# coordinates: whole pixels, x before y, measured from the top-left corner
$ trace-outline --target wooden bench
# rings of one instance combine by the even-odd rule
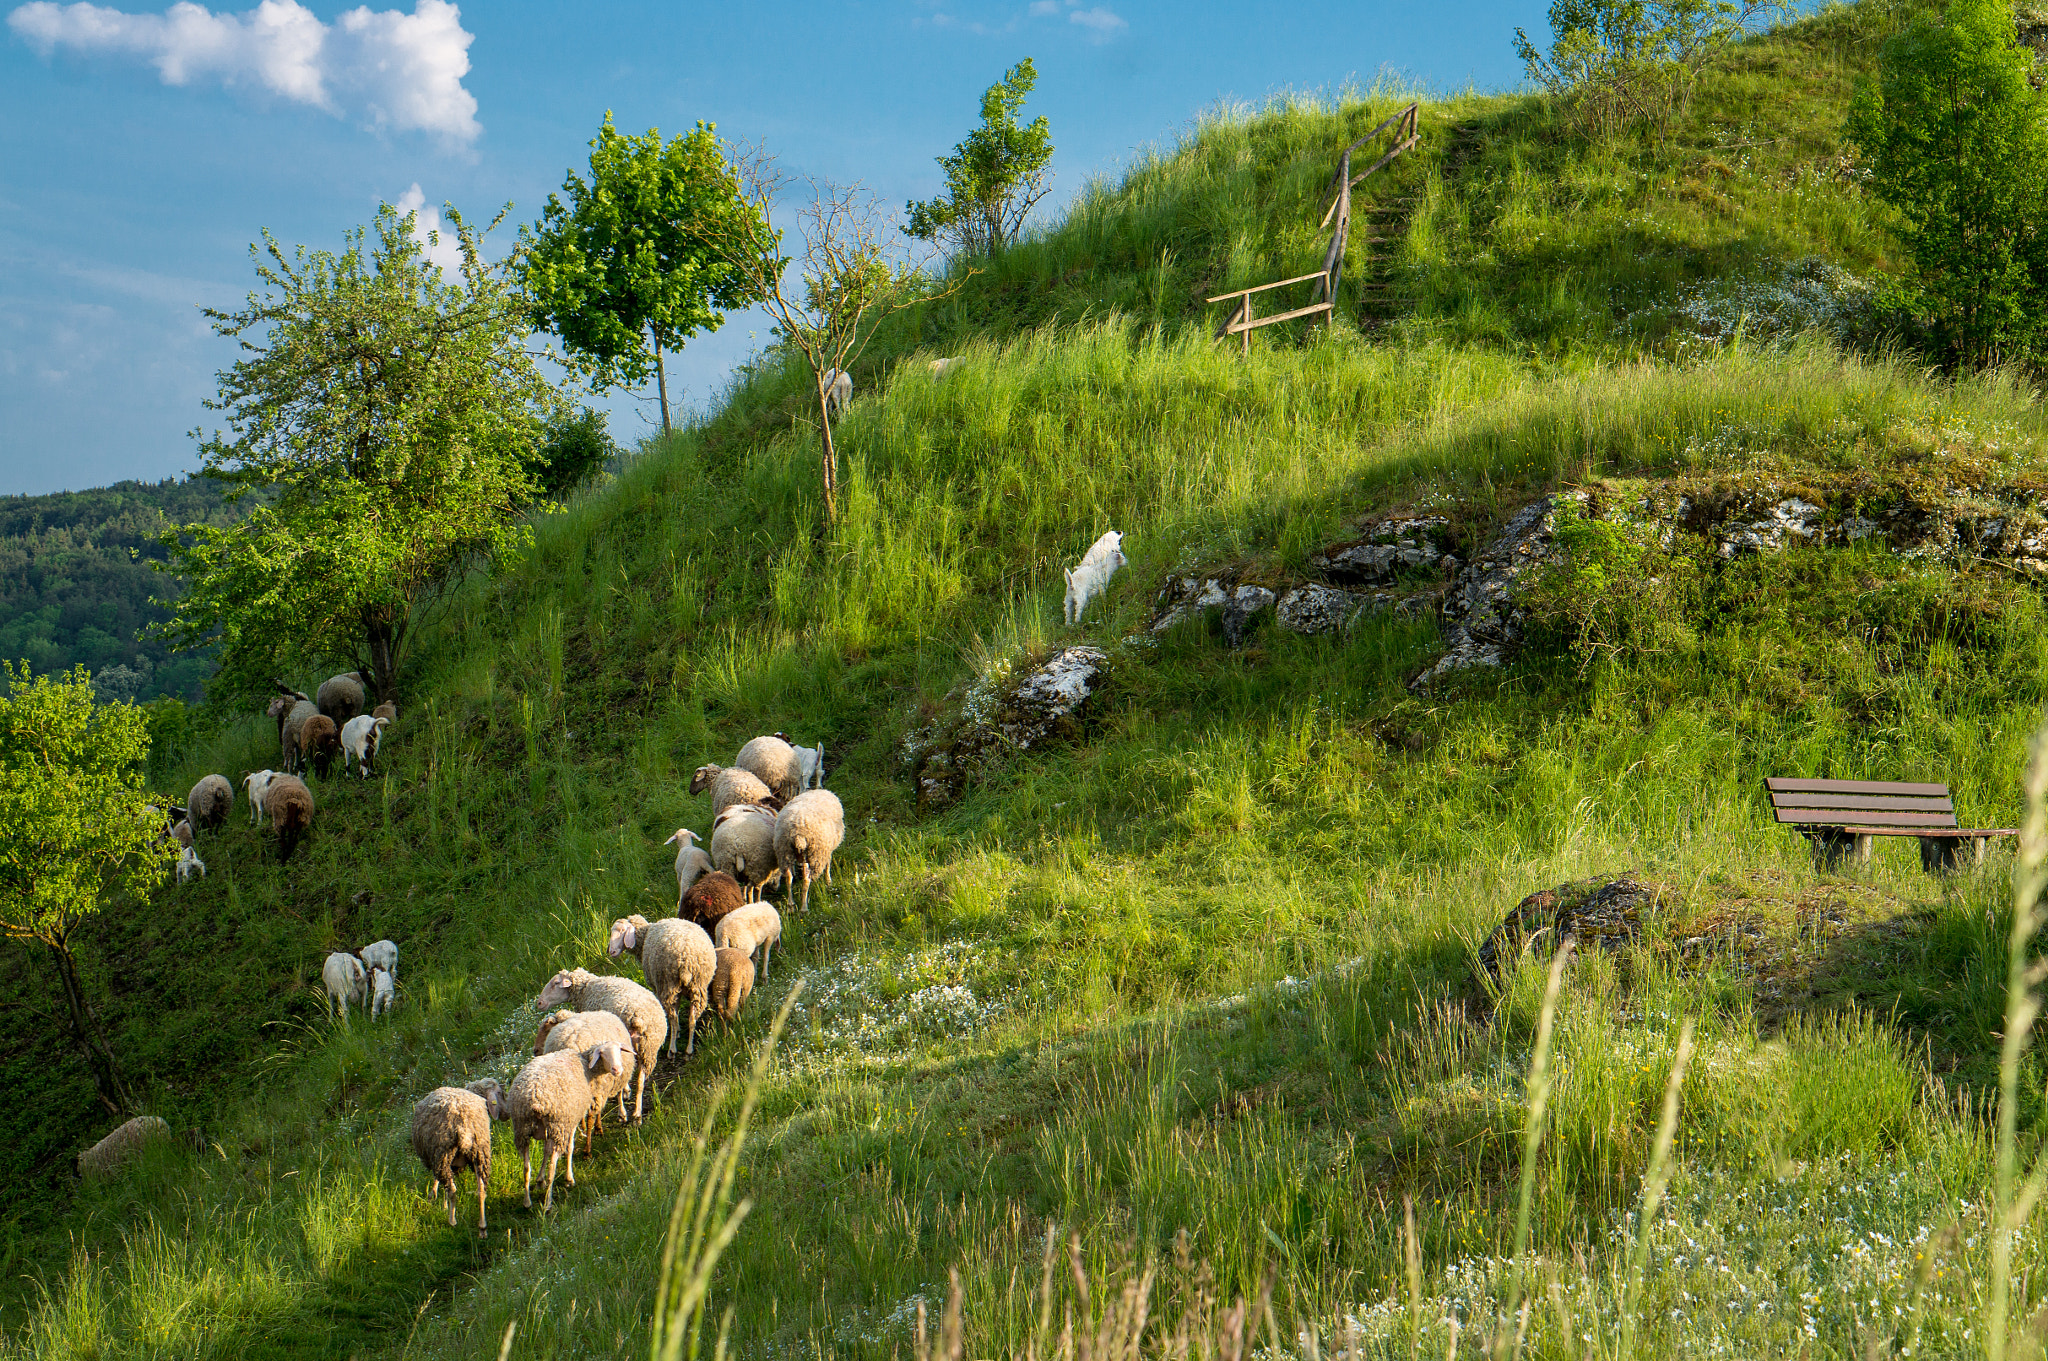
[[[1817,870],[1835,871],[1848,857],[1867,864],[1875,836],[1913,836],[1919,840],[1923,868],[1932,874],[1954,870],[1967,854],[1973,862],[1981,862],[1990,839],[2015,835],[2018,829],[1965,829],[1958,826],[1947,785],[1931,783],[1887,782],[1770,778],[1765,781],[1777,823],[1795,826],[1812,846]]]

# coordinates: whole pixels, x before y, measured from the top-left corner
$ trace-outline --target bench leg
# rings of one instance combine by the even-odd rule
[[[1966,848],[1964,842],[1972,849],[1973,862],[1981,862],[1983,838],[1921,837],[1919,839],[1923,870],[1931,874],[1944,875],[1951,873],[1961,866]]]
[[[1830,828],[1804,833],[1811,849],[1817,873],[1838,873],[1852,856],[1862,863],[1868,863],[1870,856],[1870,836],[1853,836],[1840,828]]]

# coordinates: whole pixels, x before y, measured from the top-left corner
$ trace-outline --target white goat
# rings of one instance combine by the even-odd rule
[[[825,415],[829,417],[843,413],[850,404],[853,388],[850,375],[841,369],[834,368],[826,371],[823,377]]]
[[[242,781],[251,803],[251,827],[261,827],[265,798],[271,783],[278,773],[270,768],[245,774]]]
[[[360,778],[366,779],[379,750],[382,734],[391,719],[367,715],[359,715],[350,719],[341,732],[341,742],[344,753],[344,768],[350,760],[357,764]]]
[[[1121,549],[1122,532],[1111,530],[1103,534],[1090,548],[1079,563],[1064,572],[1067,588],[1063,612],[1064,622],[1070,625],[1078,624],[1088,603],[1104,591],[1113,575],[1127,561]]]
[[[176,867],[176,875],[178,883],[183,883],[193,878],[203,878],[206,873],[206,866],[191,846],[184,846],[181,851]]]
[[[380,966],[371,968],[369,976],[369,1013],[372,1021],[387,1013],[394,999],[394,981],[390,971]]]

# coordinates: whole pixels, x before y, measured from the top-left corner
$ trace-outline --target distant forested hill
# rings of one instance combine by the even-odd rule
[[[0,658],[26,659],[37,672],[59,671],[81,662],[91,669],[108,697],[146,699],[167,695],[195,700],[214,665],[208,654],[173,654],[161,640],[140,638],[141,629],[168,616],[152,599],[176,595],[180,583],[151,566],[167,556],[155,537],[171,525],[201,522],[225,525],[240,515],[224,503],[222,485],[206,478],[189,478],[154,483],[126,481],[103,488],[45,495],[0,497]]]

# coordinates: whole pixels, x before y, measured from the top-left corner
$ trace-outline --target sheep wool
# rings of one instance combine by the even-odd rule
[[[651,923],[637,914],[613,922],[607,951],[614,959],[622,952],[631,952],[641,964],[649,989],[661,1003],[669,1024],[669,1052],[674,1055],[679,1014],[678,1001],[687,993],[688,1005],[686,1057],[694,1054],[694,1035],[697,1023],[709,1002],[709,989],[715,969],[714,948],[710,936],[696,923],[672,917]]]
[[[765,903],[754,903],[727,916],[719,922],[716,937],[717,946],[741,951],[751,957],[758,951],[761,957],[760,976],[763,982],[768,981],[770,956],[781,935],[781,916],[774,907]]]
[[[763,804],[745,804],[726,809],[715,824],[710,845],[710,855],[714,868],[730,875],[741,884],[749,900],[757,899],[761,888],[776,877],[777,867],[775,830],[777,814]]]
[[[606,1010],[619,1018],[635,1036],[636,1075],[633,1120],[641,1119],[646,1085],[668,1035],[667,1012],[650,990],[621,976],[599,976],[579,968],[559,971],[540,992],[536,1005],[548,1011],[565,1003],[578,1011]]]
[[[593,1080],[602,1074],[615,1075],[625,1071],[628,1051],[617,1043],[600,1043],[582,1052],[564,1051],[542,1055],[530,1061],[515,1078],[504,1100],[512,1125],[516,1148],[525,1163],[524,1205],[531,1208],[532,1140],[540,1139],[549,1160],[543,1214],[551,1212],[553,1181],[558,1160],[566,1147],[568,1161],[566,1183],[574,1187],[573,1163],[575,1138],[582,1119],[593,1103]]]
[[[340,733],[334,721],[325,714],[315,714],[301,728],[299,738],[299,764],[302,771],[309,765],[320,778],[326,778],[334,760],[341,752],[342,747]]]
[[[272,698],[266,710],[266,715],[277,722],[281,749],[284,744],[287,721],[299,702],[312,702],[309,697],[279,684],[279,694]]]
[[[731,874],[716,870],[700,877],[685,894],[679,916],[694,921],[708,933],[712,931],[720,918],[744,905],[747,900],[743,888]]]
[[[476,1185],[479,1236],[487,1234],[486,1199],[492,1157],[491,1104],[473,1085],[469,1088],[441,1086],[417,1101],[413,1110],[410,1129],[411,1147],[433,1180],[432,1196],[437,1206],[446,1195],[449,1227],[457,1226],[457,1177],[463,1170],[470,1172]]]
[[[712,791],[712,810],[714,821],[726,808],[740,804],[757,803],[775,797],[772,790],[755,775],[745,769],[708,765],[697,768],[688,790],[693,795],[708,789]]]
[[[264,797],[265,811],[277,831],[280,863],[288,862],[293,852],[310,828],[315,808],[313,797],[308,787],[296,775],[276,775],[270,782]]]
[[[394,980],[390,972],[380,966],[371,968],[369,976],[370,1018],[373,1022],[381,1016],[387,1014],[395,998]]]
[[[367,968],[381,967],[389,972],[395,981],[398,964],[398,946],[387,938],[365,946],[354,952]]]
[[[361,673],[346,673],[332,677],[318,686],[316,702],[320,713],[330,719],[338,731],[366,708],[364,682]]]
[[[250,823],[252,827],[260,827],[264,808],[264,801],[271,781],[276,778],[278,772],[268,769],[260,771],[243,773],[242,782],[250,802]]]
[[[800,759],[796,748],[779,734],[753,738],[738,752],[734,765],[754,775],[785,803],[806,788],[807,771],[805,762]]]
[[[745,952],[729,947],[715,949],[715,970],[711,986],[710,1009],[719,1019],[722,1027],[728,1034],[736,1022],[737,1015],[750,996],[755,979],[755,971],[751,959]]]
[[[827,790],[808,790],[789,802],[777,816],[774,829],[774,842],[777,864],[789,883],[802,882],[801,910],[807,910],[811,881],[819,877],[829,884],[833,854],[843,842],[845,833],[844,810],[839,798]]]
[[[151,1142],[170,1137],[169,1125],[157,1116],[137,1116],[118,1127],[91,1147],[77,1155],[76,1168],[80,1176],[89,1179],[103,1178],[115,1173]]]
[[[373,717],[385,719],[395,723],[399,714],[394,703],[387,701],[376,706],[371,712]]]
[[[346,1023],[350,1003],[362,1001],[367,980],[363,964],[355,955],[343,952],[329,954],[323,965],[322,980],[331,1011],[338,1005],[341,1018]]]
[[[679,828],[664,844],[680,844],[675,863],[679,894],[678,914],[682,915],[682,902],[692,885],[705,874],[712,872],[713,865],[707,852],[696,845],[697,833],[687,828]]]
[[[223,826],[232,808],[234,797],[233,788],[225,777],[219,774],[208,774],[195,783],[188,796],[188,816],[195,830],[214,830]]]
[[[311,701],[302,698],[293,704],[283,719],[281,743],[287,773],[295,773],[304,768],[302,735],[308,722],[320,716],[317,706]]]
[[[625,1098],[638,1066],[634,1037],[625,1023],[608,1011],[577,1012],[561,1008],[548,1018],[537,1037],[535,1056],[564,1050],[580,1053],[597,1044],[612,1043],[622,1046],[629,1057],[629,1067],[620,1074],[603,1073],[592,1078],[593,1102],[584,1133],[586,1146],[599,1128],[605,1103],[616,1098],[618,1118],[623,1123],[629,1119]]]

